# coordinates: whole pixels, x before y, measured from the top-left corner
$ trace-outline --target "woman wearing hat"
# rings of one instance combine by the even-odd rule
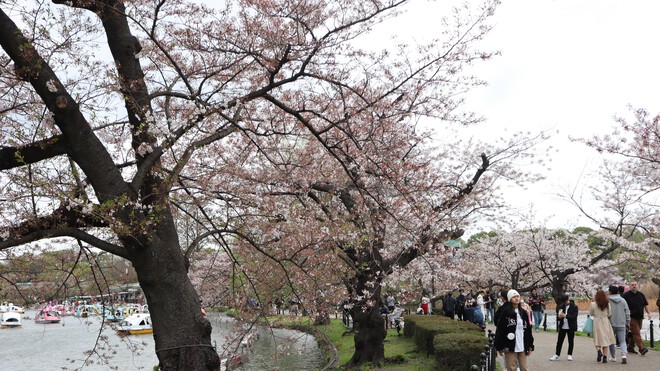
[[[497,321],[494,344],[496,349],[500,355],[504,354],[506,367],[508,371],[514,371],[518,368],[522,371],[528,371],[527,361],[527,357],[534,349],[534,341],[528,314],[520,305],[521,299],[519,293],[515,290],[508,290],[507,298],[510,305],[504,309]]]

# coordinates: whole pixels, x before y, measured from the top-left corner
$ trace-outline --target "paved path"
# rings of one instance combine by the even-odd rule
[[[566,361],[568,343],[565,339],[562,350],[561,359],[557,361],[550,361],[556,347],[557,333],[540,331],[539,333],[534,333],[534,338],[535,350],[528,359],[528,366],[531,371],[555,371],[570,370],[587,371],[620,370],[638,371],[647,370],[651,371],[660,370],[660,352],[650,350],[644,357],[637,354],[628,354],[628,364],[624,365],[620,364],[620,353],[617,348],[617,362],[609,362],[606,364],[596,363],[596,351],[591,337],[577,336],[576,335],[573,354],[574,361]],[[489,326],[493,331],[495,327]]]

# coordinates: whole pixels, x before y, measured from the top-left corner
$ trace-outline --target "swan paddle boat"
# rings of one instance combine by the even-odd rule
[[[86,318],[92,316],[97,316],[102,314],[102,313],[99,307],[94,305],[80,305],[76,308],[75,313],[75,317]]]
[[[11,312],[22,314],[24,313],[24,308],[17,306],[12,303],[6,303],[6,302],[2,304],[4,305],[0,305],[0,313]]]
[[[0,328],[11,328],[22,327],[21,316],[19,313],[15,312],[6,312],[2,314],[0,322]]]
[[[42,324],[59,323],[61,320],[61,318],[56,311],[43,311],[42,309],[42,311],[38,313],[35,317],[34,322],[35,320],[35,324]]]
[[[118,322],[122,321],[125,317],[125,313],[123,308],[121,307],[113,307],[105,309],[105,313],[104,316],[106,321],[111,322]]]

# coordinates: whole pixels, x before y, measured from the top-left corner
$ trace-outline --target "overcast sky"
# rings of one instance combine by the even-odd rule
[[[660,112],[657,89],[660,85],[660,50],[658,46],[660,1],[650,0],[621,1],[605,0],[503,0],[492,19],[494,26],[481,48],[501,51],[502,55],[478,66],[474,71],[490,85],[471,92],[468,97],[470,107],[485,117],[484,132],[496,132],[523,130],[551,130],[555,132],[550,142],[559,150],[553,154],[552,170],[544,181],[525,190],[511,189],[505,194],[510,205],[525,210],[533,203],[539,222],[548,218],[549,227],[593,226],[568,203],[559,201],[556,195],[563,188],[573,187],[596,168],[598,157],[595,152],[578,143],[571,142],[567,137],[586,137],[611,132],[615,115],[630,116],[628,106],[643,107],[653,113]],[[415,0],[411,11],[403,17],[402,27],[421,30],[442,12],[443,3]]]

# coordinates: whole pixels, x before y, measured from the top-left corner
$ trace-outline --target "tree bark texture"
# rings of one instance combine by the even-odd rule
[[[170,215],[160,225],[150,245],[146,248],[135,249],[131,254],[131,260],[136,271],[140,285],[146,297],[154,327],[155,350],[160,362],[160,370],[219,370],[219,358],[217,352],[211,345],[211,324],[202,314],[198,296],[188,277],[185,259],[178,243],[176,231]]]
[[[160,177],[150,172],[150,165],[159,166],[158,160],[147,163],[143,157],[138,158],[138,166],[145,164],[142,171],[150,174],[131,184],[126,182],[104,145],[95,134],[75,101],[50,67],[7,14],[0,10],[0,44],[14,63],[17,75],[37,92],[48,110],[53,113],[55,123],[62,133],[59,137],[18,149],[3,148],[2,157],[30,154],[17,163],[7,162],[2,164],[3,169],[21,166],[66,153],[82,170],[101,204],[116,208],[111,216],[125,227],[116,232],[123,246],[101,241],[85,233],[83,223],[77,218],[63,219],[53,212],[54,223],[42,223],[46,218],[26,222],[24,227],[15,229],[34,239],[57,235],[78,238],[83,235],[97,247],[130,260],[137,273],[139,282],[146,297],[153,323],[156,352],[160,362],[160,370],[218,370],[220,365],[218,354],[210,343],[211,325],[202,315],[200,302],[187,274],[187,262],[178,240],[177,232],[168,203],[168,189]],[[135,49],[135,40],[130,34],[121,2],[107,2],[99,15],[109,28],[109,43],[120,68],[120,75],[132,77],[132,84],[125,84],[122,89],[129,118],[134,127],[140,127],[147,108],[147,94],[139,64],[134,57],[135,50],[121,46],[130,44]],[[138,130],[133,138],[135,143],[151,143],[151,139]],[[102,3],[76,2],[81,7]]]
[[[385,323],[378,307],[374,306],[364,310],[361,308],[356,308],[353,314],[355,337],[354,335],[355,347],[355,352],[349,363],[352,365],[359,365],[365,363],[371,363],[378,364],[384,360],[384,340],[386,336]]]

